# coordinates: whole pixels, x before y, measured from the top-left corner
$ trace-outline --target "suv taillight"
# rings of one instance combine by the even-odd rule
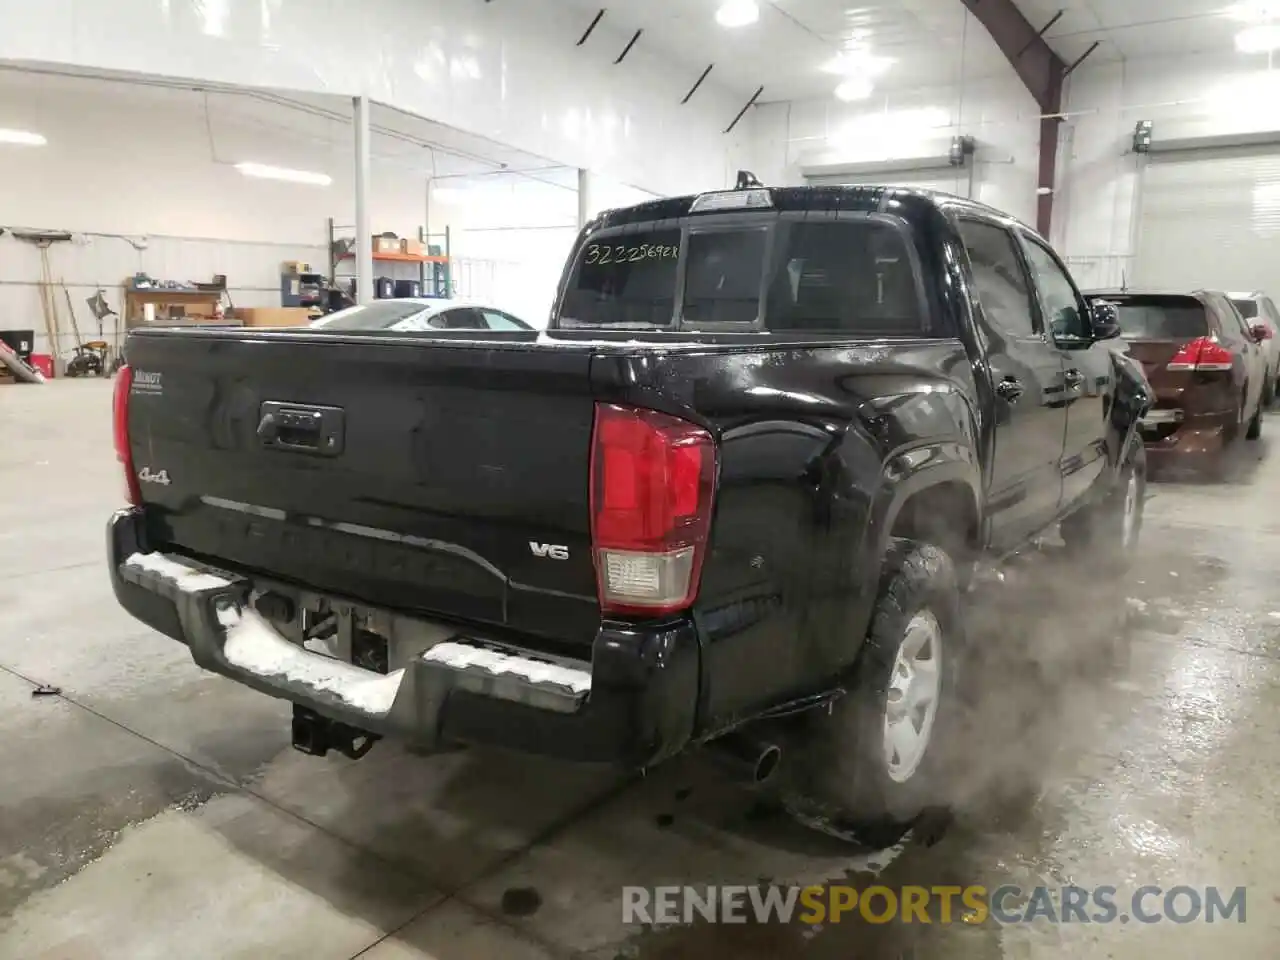
[[[1233,355],[1211,337],[1201,337],[1182,346],[1166,368],[1172,371],[1194,371],[1198,372],[1231,370],[1233,366]]]
[[[658,615],[687,608],[696,596],[710,528],[716,472],[716,447],[709,432],[695,424],[651,410],[620,405],[597,403],[592,447],[591,492],[592,539],[601,609],[608,613]]]
[[[129,402],[133,377],[131,368],[124,364],[117,372],[114,386],[113,405],[113,427],[114,445],[117,458],[125,471],[126,491],[129,503],[136,506],[141,505],[142,499],[136,472],[134,468],[129,440],[128,422]]]

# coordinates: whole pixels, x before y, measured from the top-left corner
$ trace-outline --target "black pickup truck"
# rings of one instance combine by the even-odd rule
[[[700,743],[758,782],[777,769],[852,826],[902,824],[939,798],[940,739],[965,645],[959,599],[975,563],[997,561],[1059,522],[1064,540],[1122,561],[1140,532],[1146,461],[1135,427],[1150,401],[1142,371],[1106,341],[1118,334],[1113,306],[1088,307],[1058,257],[1034,231],[995,210],[959,198],[894,188],[750,188],[662,200],[603,214],[583,231],[567,264],[547,332],[300,330],[151,330],[130,335],[115,394],[115,438],[132,505],[110,518],[107,549],[116,597],[134,616],[188,646],[197,664],[294,704],[294,746],[361,756],[378,737],[396,737],[418,753],[483,743],[571,760],[644,768]]]

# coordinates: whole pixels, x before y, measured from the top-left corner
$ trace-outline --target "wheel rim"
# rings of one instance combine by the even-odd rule
[[[942,631],[936,617],[927,609],[915,614],[908,625],[894,661],[887,694],[884,724],[884,745],[888,776],[896,782],[903,783],[913,776],[925,756],[931,737],[941,686]]]
[[[1126,485],[1123,508],[1121,545],[1125,550],[1134,546],[1137,536],[1141,504],[1138,475],[1136,471],[1130,471]]]

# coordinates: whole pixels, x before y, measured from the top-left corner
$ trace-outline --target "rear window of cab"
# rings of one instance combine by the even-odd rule
[[[928,336],[919,275],[905,231],[884,219],[786,219],[768,215],[749,215],[705,229],[694,219],[685,224],[637,225],[589,237],[581,247],[567,279],[559,311],[561,327],[758,329],[899,337]]]

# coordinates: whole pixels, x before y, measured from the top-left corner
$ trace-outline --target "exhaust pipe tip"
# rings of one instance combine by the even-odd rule
[[[782,760],[782,748],[776,743],[756,739],[748,735],[734,731],[713,740],[707,744],[712,757],[735,779],[753,786],[762,785],[773,777]]]
[[[758,785],[762,784],[771,779],[780,764],[782,756],[782,749],[775,744],[768,744],[763,746],[762,751],[757,759],[753,774],[753,782]]]

